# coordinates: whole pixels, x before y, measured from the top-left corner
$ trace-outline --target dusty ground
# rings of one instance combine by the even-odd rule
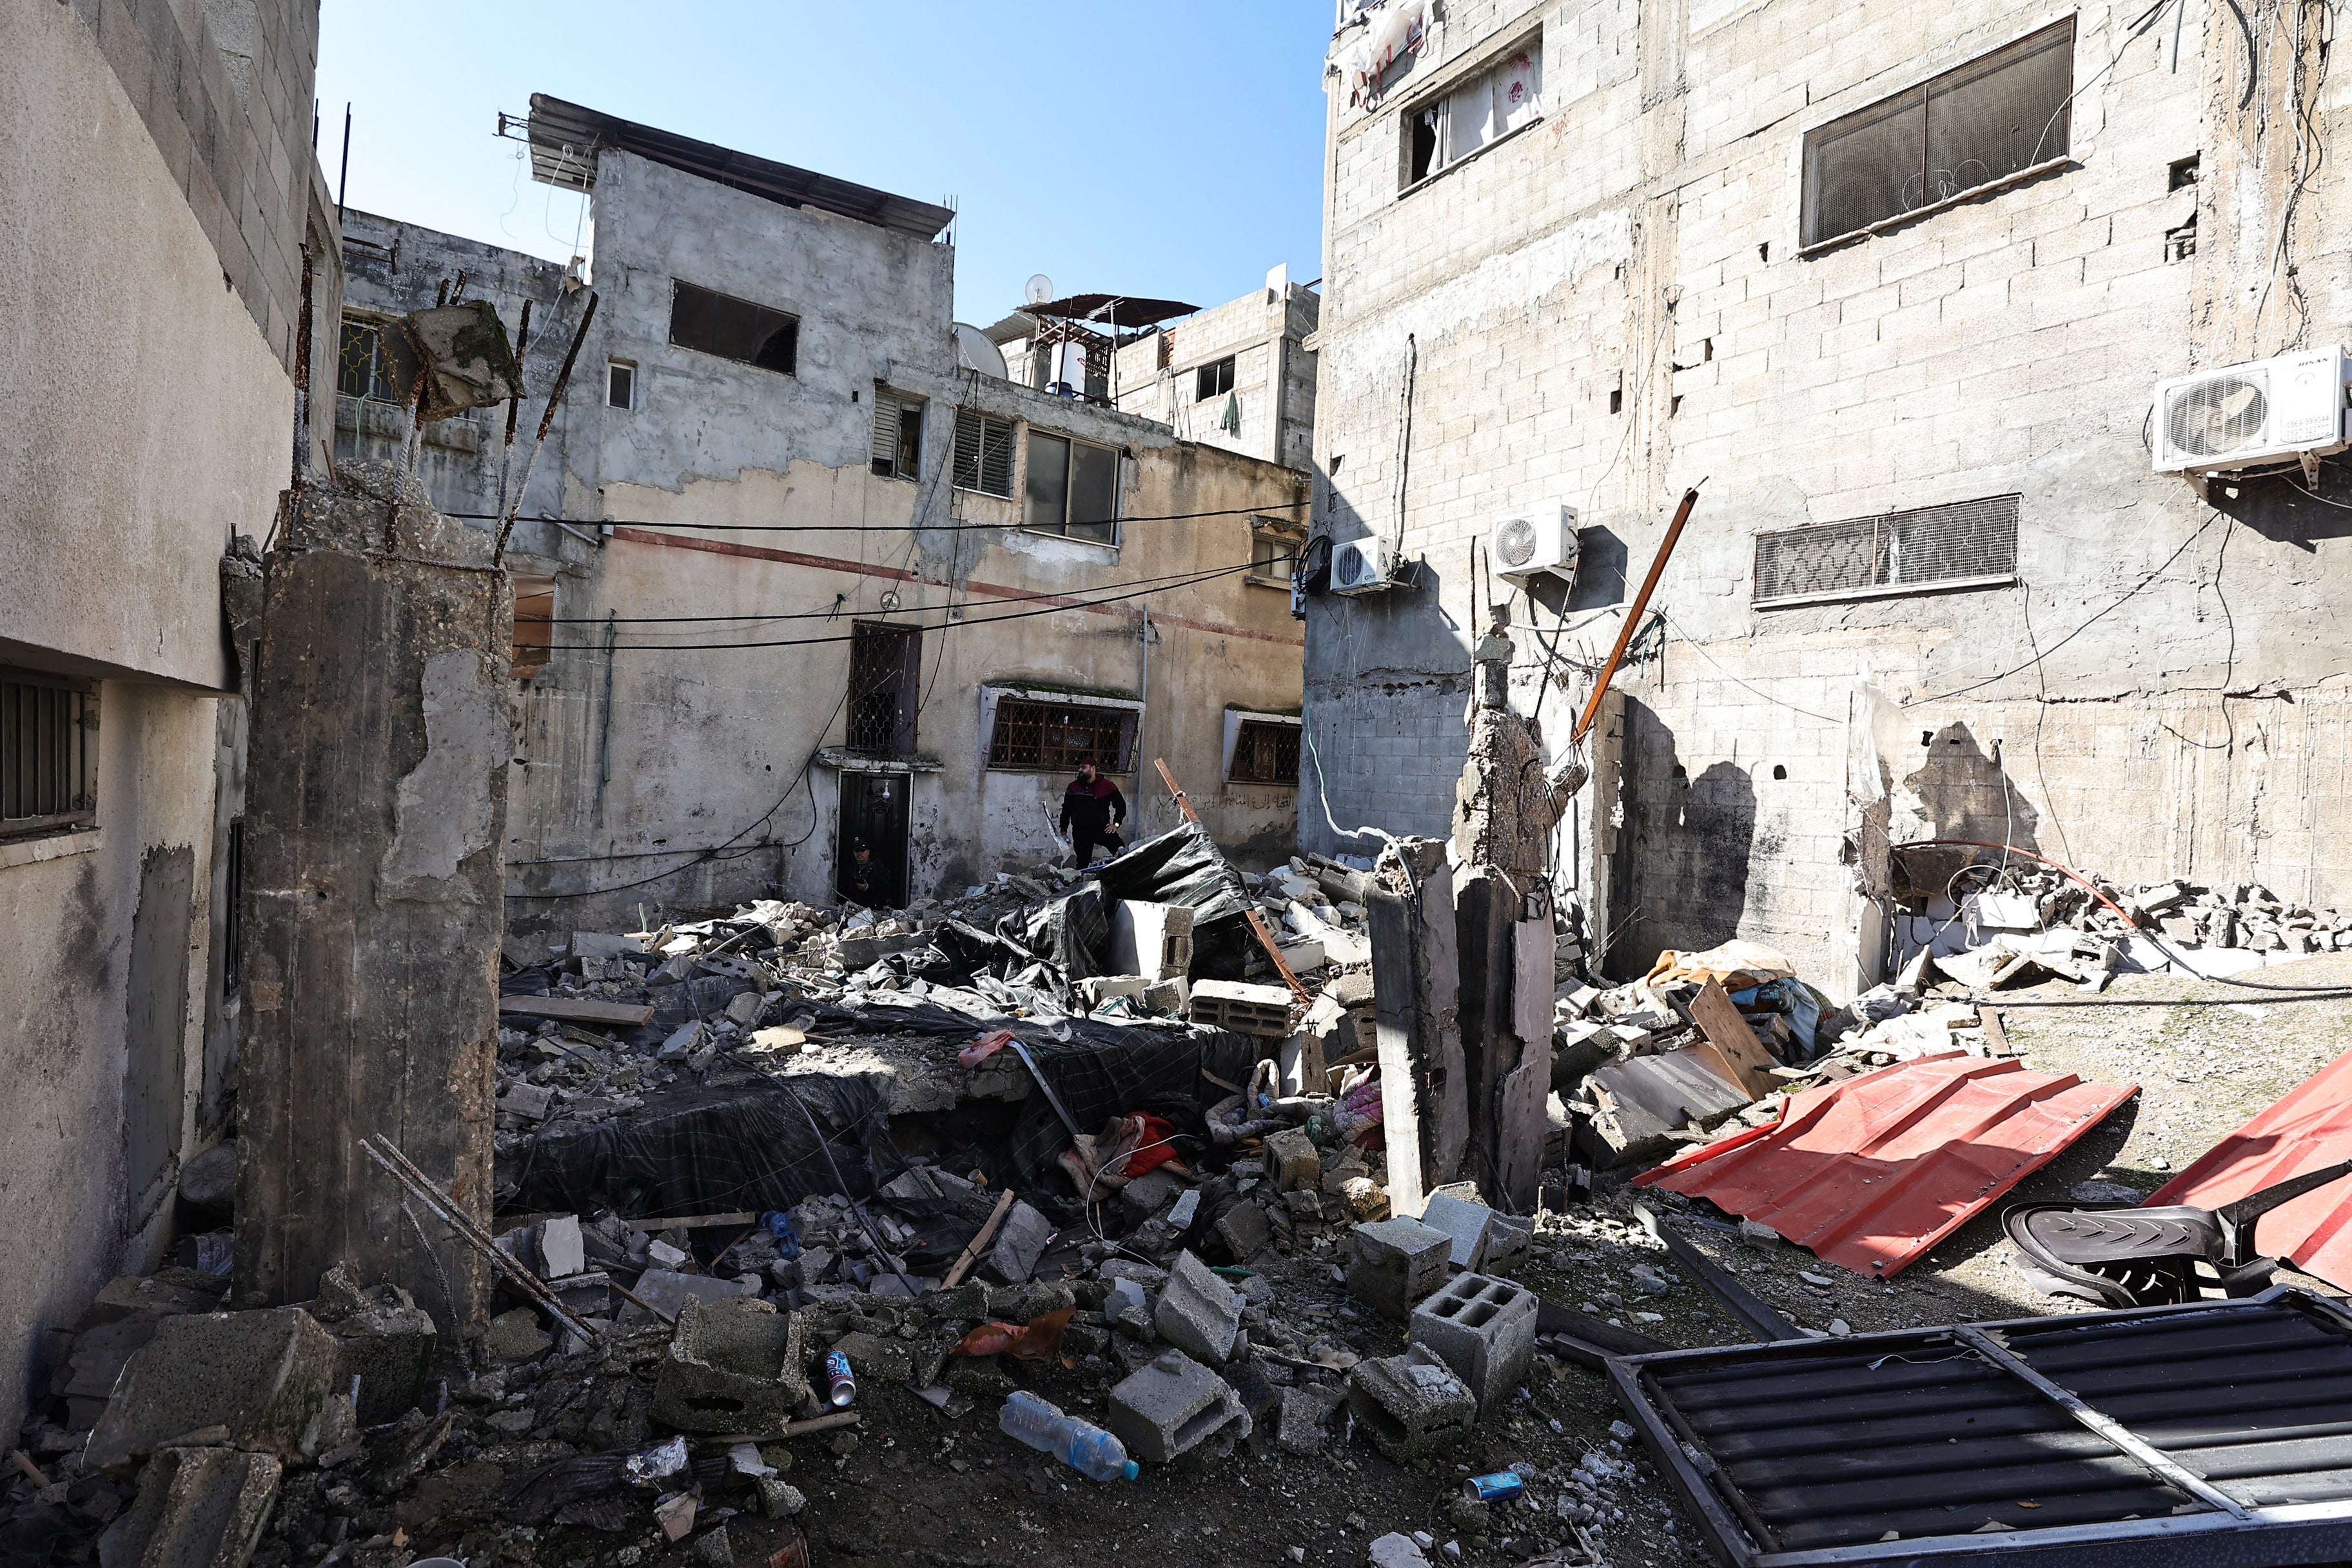
[[[998,1434],[988,1402],[952,1423],[896,1387],[866,1393],[868,1426],[854,1446],[803,1439],[792,1478],[809,1496],[805,1524],[816,1568],[865,1562],[1072,1568],[1363,1563],[1367,1542],[1387,1531],[1427,1531],[1438,1543],[1459,1542],[1464,1563],[1517,1565],[1563,1537],[1551,1506],[1567,1474],[1588,1449],[1633,1459],[1633,1475],[1613,1499],[1623,1516],[1594,1531],[1608,1561],[1624,1568],[1711,1563],[1698,1529],[1636,1446],[1615,1447],[1608,1428],[1621,1415],[1599,1374],[1573,1366],[1540,1368],[1511,1416],[1482,1426],[1478,1451],[1425,1469],[1391,1465],[1361,1439],[1307,1459],[1265,1445],[1205,1472],[1150,1469],[1136,1482],[1097,1485],[1043,1460]],[[2066,984],[2004,994],[2009,1038],[2034,1068],[2141,1085],[2142,1094],[2015,1191],[2016,1199],[2057,1195],[2094,1176],[2151,1191],[2219,1137],[2352,1046],[2352,1003],[2248,1005],[2261,994],[2150,975],[2119,981],[2102,1000],[2192,1004],[2042,1009],[2024,1003],[2076,998]],[[1786,1247],[1762,1253],[1718,1232],[1698,1232],[1714,1256],[1740,1265],[1742,1280],[1801,1322],[1820,1328],[1841,1317],[1857,1330],[2072,1310],[2032,1292],[2010,1268],[1994,1215],[1988,1212],[1889,1284],[1868,1281]],[[1727,1316],[1630,1221],[1630,1194],[1619,1191],[1592,1209],[1549,1221],[1519,1276],[1539,1292],[1571,1308],[1591,1300],[1653,1335],[1683,1345],[1739,1342]],[[1511,1510],[1480,1531],[1449,1517],[1462,1475],[1518,1460],[1537,1466],[1538,1510]],[[1402,1333],[1386,1323],[1347,1321],[1328,1252],[1289,1261],[1284,1298],[1328,1303],[1359,1353],[1394,1353]],[[1052,1369],[1023,1374],[1046,1396],[1099,1415],[1102,1369]],[[2288,984],[2352,984],[2352,954],[2273,967],[2255,978]],[[1639,1262],[1676,1281],[1662,1299],[1643,1299],[1626,1270]],[[739,1562],[748,1559],[761,1526],[749,1520],[737,1527]],[[1837,1281],[1826,1293],[1800,1279],[1801,1268]]]

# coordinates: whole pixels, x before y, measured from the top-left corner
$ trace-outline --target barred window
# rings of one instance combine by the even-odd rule
[[[1239,725],[1229,776],[1231,782],[1296,785],[1299,777],[1300,728],[1297,724],[1244,720]]]
[[[97,698],[89,684],[27,671],[0,669],[0,838],[32,837],[90,825],[95,819]]]
[[[337,375],[338,395],[362,399],[400,401],[400,395],[391,385],[389,359],[383,339],[383,321],[348,315],[342,318]]]
[[[875,475],[914,479],[919,478],[921,437],[925,401],[877,386],[875,390],[875,413],[871,464]]]
[[[1991,585],[2014,581],[2020,496],[2012,494],[1757,535],[1755,547],[1753,600],[1759,604],[1788,604]]]
[[[970,409],[957,410],[951,479],[956,488],[1009,499],[1013,494],[1014,426],[1011,422],[994,419]]]
[[[1075,769],[1081,758],[1091,755],[1105,773],[1126,773],[1134,721],[1133,710],[1008,698],[997,701],[987,766],[993,770],[1057,772]]]
[[[847,709],[846,748],[873,756],[907,756],[915,752],[919,699],[920,628],[860,622],[853,625]]]

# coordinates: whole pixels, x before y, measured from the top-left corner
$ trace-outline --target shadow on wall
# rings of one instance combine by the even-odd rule
[[[1751,860],[1756,851],[1757,793],[1748,771],[1730,762],[1716,762],[1693,779],[1679,757],[1673,732],[1654,710],[1629,695],[1624,702],[1622,795],[1623,826],[1612,864],[1612,907],[1620,930],[1612,933],[1603,965],[1612,978],[1628,979],[1645,973],[1663,949],[1705,950],[1734,938],[1747,905]]]
[[[2352,465],[2339,458],[2325,458],[2317,496],[2305,490],[2300,472],[2237,481],[2221,475],[2210,481],[2206,493],[2211,507],[2234,521],[2250,527],[2272,542],[2288,544],[2310,553],[2315,552],[2317,541],[2352,537]]]

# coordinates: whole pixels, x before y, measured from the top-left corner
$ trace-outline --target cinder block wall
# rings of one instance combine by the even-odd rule
[[[2327,905],[2352,900],[2352,855],[2314,828],[2346,805],[2339,614],[2352,515],[2273,478],[2209,492],[2151,472],[2145,425],[2158,377],[2352,337],[2340,184],[2294,177],[2292,16],[2282,16],[2250,109],[2237,111],[2245,60],[2231,16],[2187,14],[2176,53],[2170,21],[2126,45],[2119,32],[2143,7],[2088,5],[2076,13],[2070,165],[1866,237],[1799,254],[1804,133],[2048,25],[2056,15],[1999,0],[1882,10],[1797,0],[1545,5],[1456,3],[1379,105],[1350,104],[1350,76],[1333,69],[1318,419],[1318,530],[1401,543],[1413,586],[1367,598],[1317,600],[1309,616],[1306,716],[1339,824],[1437,831],[1451,802],[1452,769],[1391,769],[1377,747],[1459,730],[1469,650],[1493,600],[1509,604],[1527,701],[1551,666],[1543,725],[1556,746],[1685,487],[1706,481],[1627,687],[1622,797],[1595,803],[1612,910],[1616,973],[1738,932],[1777,943],[1837,989],[1852,981],[1853,783],[1875,770],[1893,796],[1897,834],[2010,838],[2115,876],[2261,879],[2284,897]],[[2013,584],[1770,609],[1751,600],[1759,532],[2013,493],[2020,500]],[[1542,119],[1415,187],[1403,190],[1404,119],[1425,97],[1541,36]],[[1483,542],[1496,517],[1539,503],[1577,509],[1588,562],[1574,593],[1533,601],[1492,573]],[[2343,99],[2306,36],[2300,92],[2318,126]],[[1336,844],[1309,788],[1300,816],[1309,847]],[[2175,259],[2164,237],[2195,216],[2198,249]],[[2176,190],[2171,165],[2195,157],[2199,182]],[[2333,465],[2322,493],[2352,501]]]

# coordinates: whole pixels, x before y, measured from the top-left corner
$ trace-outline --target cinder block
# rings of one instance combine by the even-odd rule
[[[1262,1143],[1267,1174],[1279,1193],[1311,1188],[1318,1185],[1321,1171],[1320,1157],[1310,1137],[1301,1129],[1290,1129],[1266,1135]]]
[[[1253,1425],[1237,1392],[1215,1373],[1177,1350],[1164,1352],[1115,1386],[1109,1395],[1108,1427],[1138,1461],[1165,1464],[1190,1454],[1201,1458],[1226,1457],[1234,1443],[1249,1436]]]
[[[313,1458],[322,1410],[334,1388],[340,1357],[335,1342],[305,1310],[285,1308],[263,1311],[168,1318],[158,1323],[154,1337],[130,1358],[87,1447],[85,1465],[121,1473],[173,1440],[211,1426],[224,1427],[229,1446],[293,1462]]]
[[[1242,1299],[1191,1251],[1181,1252],[1154,1308],[1153,1325],[1161,1337],[1196,1360],[1215,1367],[1231,1360],[1240,1329]]]
[[[1525,1377],[1532,1360],[1538,1305],[1533,1293],[1514,1283],[1477,1274],[1463,1274],[1412,1310],[1408,1338],[1443,1360],[1470,1387],[1481,1414],[1494,1410]]]
[[[1290,1033],[1291,994],[1286,987],[1205,979],[1192,987],[1189,1016],[1193,1022],[1242,1034],[1280,1037]]]
[[[808,1386],[804,1367],[802,1321],[798,1314],[778,1312],[771,1304],[754,1298],[739,1297],[722,1301],[690,1301],[680,1310],[673,1338],[658,1373],[652,1406],[655,1419],[679,1430],[765,1436],[780,1436]]]
[[[1452,1240],[1444,1233],[1413,1219],[1399,1217],[1357,1226],[1350,1238],[1351,1255],[1347,1273],[1348,1288],[1360,1300],[1393,1320],[1407,1321],[1413,1304],[1444,1284]]]
[[[1423,1224],[1445,1233],[1452,1242],[1448,1261],[1454,1268],[1475,1271],[1486,1266],[1493,1211],[1484,1204],[1473,1202],[1446,1192],[1432,1193],[1421,1215]]]
[[[1351,1371],[1349,1397],[1351,1411],[1384,1456],[1402,1463],[1450,1447],[1472,1434],[1478,1406],[1468,1387],[1447,1365],[1416,1348],[1403,1355],[1360,1362]]]
[[[142,1469],[137,1500],[107,1528],[98,1545],[102,1568],[243,1568],[258,1542],[283,1470],[277,1458],[224,1447],[190,1447],[159,1451]]]

